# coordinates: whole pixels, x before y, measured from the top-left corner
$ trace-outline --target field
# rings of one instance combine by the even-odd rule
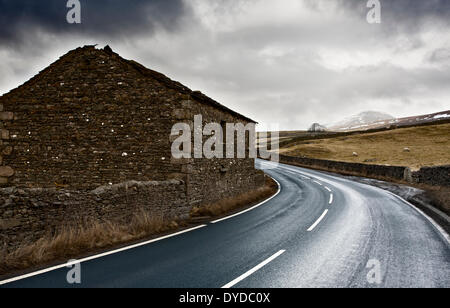
[[[317,139],[302,140],[281,144],[280,153],[287,155],[339,161],[386,165],[408,166],[415,170],[419,169],[423,166],[450,165],[450,124],[440,124],[442,125],[419,126],[415,127],[403,128],[372,133],[366,133],[344,136],[337,136],[333,138]]]

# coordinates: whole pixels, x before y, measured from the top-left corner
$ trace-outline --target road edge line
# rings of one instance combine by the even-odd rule
[[[109,251],[99,254],[88,257],[75,261],[65,263],[40,270],[19,276],[4,280],[0,282],[0,286],[17,281],[40,275],[46,273],[60,269],[66,267],[100,258],[118,253],[136,248],[147,245],[173,237],[196,230],[208,226],[205,224],[194,227],[171,234],[154,239],[128,246],[122,248]]]
[[[278,191],[272,196],[256,205],[249,208],[240,212],[230,215],[220,219],[215,220],[210,222],[212,224],[214,224],[230,219],[248,212],[253,210],[259,207],[276,197],[281,191],[281,184],[276,180],[273,177],[269,176],[269,177],[277,183],[278,187]]]
[[[429,221],[434,228],[436,229],[443,239],[445,239],[448,245],[450,245],[450,235],[436,222],[428,215],[420,209],[410,202],[398,195],[389,191],[385,190],[384,190],[393,196],[397,198],[411,207]]]

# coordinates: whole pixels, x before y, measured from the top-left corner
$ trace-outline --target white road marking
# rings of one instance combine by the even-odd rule
[[[329,187],[325,186],[325,189],[329,191],[329,192],[333,192],[332,191]]]
[[[430,217],[427,214],[417,207],[403,198],[391,192],[387,191],[386,192],[391,195],[410,206],[412,208],[430,222],[435,228],[442,236],[447,242],[449,245],[450,243],[450,235],[438,224]]]
[[[327,208],[324,212],[319,218],[307,231],[310,232],[314,230],[317,225],[321,222],[328,212],[328,210]]]
[[[333,202],[333,194],[331,193],[330,195],[329,204],[332,204]]]
[[[281,186],[279,182],[274,179],[273,180],[277,183],[278,187],[278,190],[276,194],[262,202],[250,208],[235,214],[223,218],[216,220],[210,222],[213,224],[215,224],[222,221],[227,220],[234,217],[241,215],[245,213],[253,210],[261,206],[277,196],[280,192],[281,190]]]
[[[323,186],[323,184],[315,180],[312,182],[314,182],[319,185],[322,186]]]
[[[255,267],[245,273],[232,281],[221,288],[225,289],[230,288],[251,275],[263,267],[277,258],[285,252],[285,250],[281,250],[275,254]]]
[[[21,280],[42,274],[78,264],[103,257],[125,251],[143,246],[166,239],[192,231],[208,226],[206,225],[201,225],[196,227],[185,230],[148,241],[129,246],[107,252],[89,257],[79,260],[51,267],[44,269],[31,273],[16,277],[2,281],[0,281],[0,285],[2,285],[20,280]]]

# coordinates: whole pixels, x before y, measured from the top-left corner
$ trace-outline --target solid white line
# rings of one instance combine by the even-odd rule
[[[281,250],[275,254],[255,267],[250,270],[232,281],[221,288],[225,289],[230,288],[251,275],[263,267],[277,258],[285,252],[285,250]]]
[[[333,195],[331,192],[330,197],[329,204],[332,204],[333,202]]]
[[[128,250],[132,249],[146,245],[166,239],[192,231],[208,226],[206,225],[201,225],[196,227],[185,230],[148,241],[129,246],[119,249],[107,252],[89,257],[83,259],[62,264],[41,270],[31,273],[9,279],[2,281],[0,281],[0,285],[2,285],[20,280],[21,280],[42,274],[49,272],[66,267],[96,259]]]
[[[317,225],[321,222],[328,212],[328,209],[326,209],[322,215],[320,217],[307,231],[310,232],[314,230]]]
[[[278,190],[276,194],[262,202],[250,208],[235,214],[222,218],[217,220],[211,221],[212,224],[216,224],[217,223],[240,215],[255,209],[261,206],[267,202],[274,198],[279,194],[281,190],[281,186],[279,182],[272,178],[277,184],[278,186]]]
[[[314,182],[319,185],[322,186],[323,186],[323,184],[315,180],[312,182]]]
[[[408,201],[398,195],[395,194],[389,191],[385,191],[408,205],[430,222],[435,228],[442,236],[447,242],[449,245],[450,243],[450,235],[438,224],[429,216],[424,212],[420,209]]]

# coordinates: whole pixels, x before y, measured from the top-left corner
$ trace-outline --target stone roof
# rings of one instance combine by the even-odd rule
[[[182,84],[169,78],[161,73],[150,69],[135,61],[122,58],[108,46],[102,49],[96,49],[95,45],[86,45],[86,46],[78,48],[69,52],[60,58],[60,60],[69,58],[73,55],[85,52],[90,52],[94,51],[99,53],[103,53],[114,58],[119,61],[127,65],[132,69],[133,69],[146,78],[150,78],[157,81],[168,89],[172,89],[182,94],[189,95],[194,100],[200,103],[209,105],[221,110],[229,113],[248,122],[256,123],[257,122],[239,113],[232,110],[200,92],[201,91],[193,91]],[[32,84],[37,81],[41,73],[45,73],[47,71],[52,69],[50,68],[58,62],[57,61],[41,71],[26,83],[11,91],[7,94],[13,94],[14,91],[28,85]]]

